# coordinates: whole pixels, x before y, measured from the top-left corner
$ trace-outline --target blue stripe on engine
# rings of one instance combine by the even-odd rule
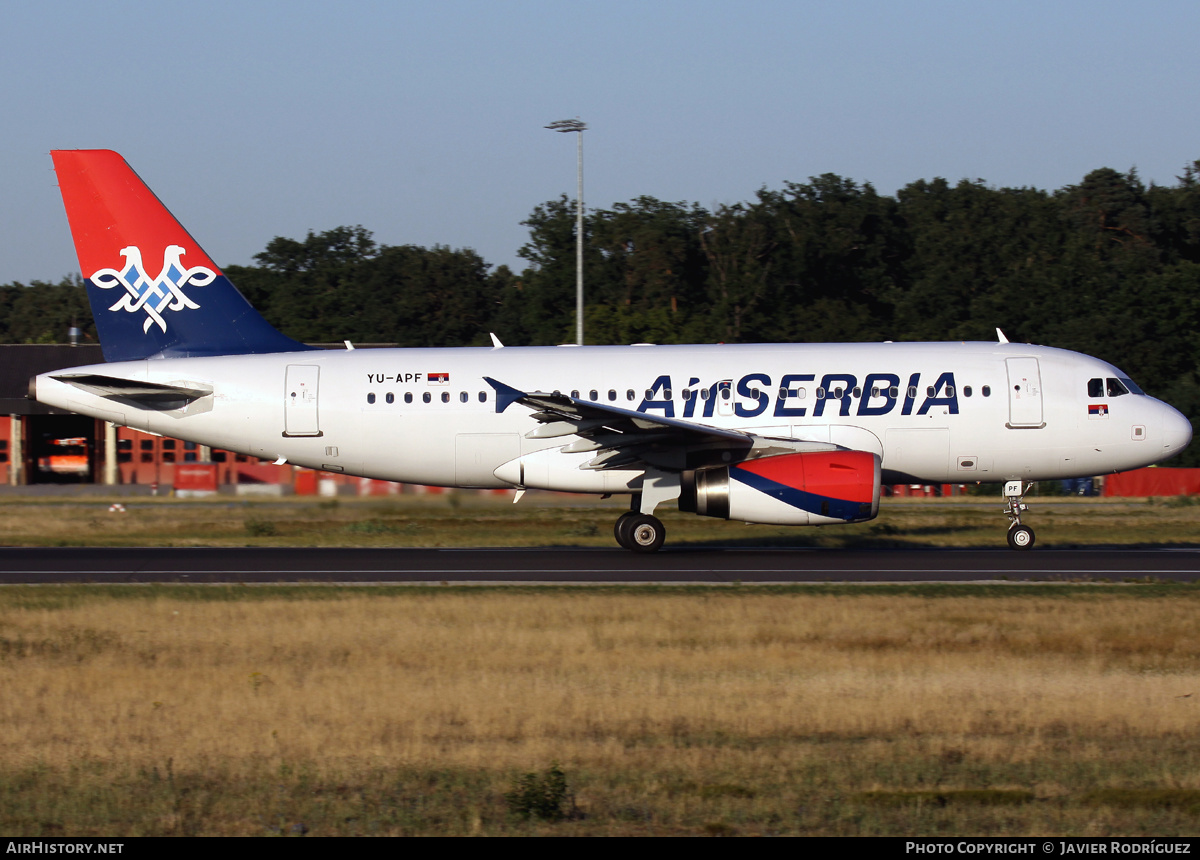
[[[777,499],[790,506],[816,515],[849,521],[859,519],[864,516],[862,509],[864,503],[834,498],[804,491],[778,483],[755,473],[734,467],[730,469],[730,477],[760,492]]]

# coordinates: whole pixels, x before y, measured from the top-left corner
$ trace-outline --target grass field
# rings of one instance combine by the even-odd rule
[[[311,498],[245,501],[224,497],[200,501],[146,498],[122,499],[126,513],[110,513],[108,499],[0,497],[0,545],[59,546],[613,546],[612,524],[628,503],[623,499],[600,501],[588,497],[530,496],[516,506],[509,498],[461,492],[439,496],[315,500]],[[1000,497],[960,497],[943,499],[885,498],[876,521],[856,525],[814,528],[750,525],[678,513],[665,505],[657,512],[668,528],[668,545],[822,546],[833,547],[1003,546],[1007,523]],[[1194,499],[1126,500],[1027,497],[1031,510],[1024,521],[1037,531],[1038,546],[1196,544],[1200,539],[1200,501]]]
[[[1189,835],[1200,822],[1200,587],[1120,585],[644,588],[12,587],[0,590],[0,829],[10,835],[145,834],[618,834]]]
[[[0,832],[16,835],[580,834],[1190,835],[1200,826],[1200,586],[1147,584],[918,586],[676,587],[8,587],[0,589]],[[176,501],[125,498],[126,513],[108,513],[109,500],[5,498],[0,504],[0,543],[9,545],[356,546],[612,545],[611,526],[621,505],[548,498],[536,504],[465,494],[380,500]],[[879,520],[854,527],[788,530],[667,514],[672,545],[1002,546],[1000,499],[885,500]],[[1043,547],[1165,544],[1196,547],[1200,507],[1176,500],[1145,502],[1034,498],[1030,520]]]

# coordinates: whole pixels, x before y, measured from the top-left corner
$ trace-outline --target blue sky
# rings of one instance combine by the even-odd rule
[[[122,153],[220,265],[245,264],[273,238],[361,223],[382,243],[473,247],[491,264],[521,265],[515,253],[528,236],[520,224],[536,204],[575,190],[575,139],[542,128],[553,120],[578,116],[585,121],[585,202],[597,208],[643,195],[710,206],[750,199],[757,189],[832,171],[889,193],[918,178],[982,179],[993,185],[1062,188],[1096,167],[1137,168],[1144,180],[1169,185],[1200,152],[1200,4],[1193,2],[891,2],[538,0],[407,2],[72,2],[5,0],[0,6],[0,124],[0,282],[59,279],[77,268],[48,153],[53,148],[112,148]]]

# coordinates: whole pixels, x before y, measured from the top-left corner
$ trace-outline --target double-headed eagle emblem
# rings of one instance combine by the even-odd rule
[[[185,308],[196,309],[201,307],[183,292],[183,286],[204,287],[216,280],[216,273],[202,265],[186,269],[180,261],[186,250],[179,245],[170,245],[165,249],[162,269],[156,279],[148,277],[143,266],[141,250],[136,246],[130,246],[119,251],[126,261],[121,271],[110,268],[99,269],[89,279],[101,289],[110,289],[120,286],[127,292],[108,309],[112,311],[123,310],[132,313],[143,311],[147,314],[143,329],[146,333],[154,323],[165,333],[168,327],[162,315],[164,311],[177,311]]]

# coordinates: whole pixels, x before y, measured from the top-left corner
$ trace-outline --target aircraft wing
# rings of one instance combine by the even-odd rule
[[[525,434],[527,438],[582,437],[562,448],[563,453],[595,452],[595,456],[581,468],[597,470],[646,466],[674,470],[802,451],[839,451],[839,446],[825,442],[811,442],[790,438],[761,436],[743,431],[721,428],[680,419],[652,415],[555,393],[523,392],[489,377],[484,380],[496,390],[498,412],[503,412],[515,402],[534,410],[532,418],[542,425]]]

